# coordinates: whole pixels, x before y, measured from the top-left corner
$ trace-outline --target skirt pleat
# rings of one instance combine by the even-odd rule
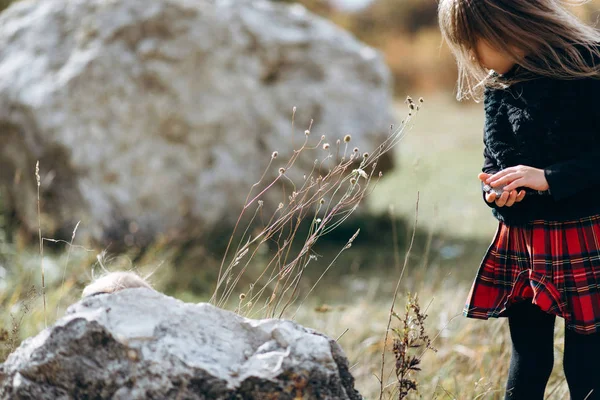
[[[600,215],[593,216],[567,221],[557,221],[535,220],[521,226],[507,226],[500,220],[493,239],[482,260],[472,285],[462,314],[469,318],[487,319],[491,317],[506,317],[508,310],[512,304],[523,301],[531,301],[545,311],[564,318],[566,327],[579,333],[590,334],[600,331]]]
[[[565,265],[565,291],[567,291],[567,298],[572,299],[571,307],[574,318],[586,325],[588,330],[596,330],[600,322],[597,317],[600,313],[600,300],[597,276],[600,271],[596,266],[600,263],[598,251],[598,243],[595,232],[595,225],[578,222],[578,229],[573,229],[566,231],[567,238],[566,242],[569,247],[569,253],[573,254],[568,265]]]

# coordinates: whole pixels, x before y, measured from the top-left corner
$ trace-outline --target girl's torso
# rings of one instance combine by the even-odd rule
[[[548,165],[573,158],[593,148],[600,148],[600,79],[588,78],[573,80],[560,80],[545,77],[518,83],[505,90],[501,97],[500,111],[497,118],[506,118],[506,134],[484,138],[491,149],[501,145],[509,148],[498,153],[497,162],[503,168],[520,164],[542,168]],[[512,155],[506,154],[512,150]]]

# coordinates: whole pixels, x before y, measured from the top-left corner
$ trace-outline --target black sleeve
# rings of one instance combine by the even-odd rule
[[[486,87],[484,90],[484,109],[485,117],[483,133],[483,137],[484,149],[483,154],[484,160],[482,168],[482,172],[493,174],[501,170],[493,156],[488,143],[493,143],[498,138],[500,133],[508,129],[507,119],[503,113],[499,92]],[[484,182],[481,182],[481,188],[483,201],[491,208],[499,208],[494,202],[488,202],[485,198],[485,193],[483,190]]]
[[[527,157],[520,151],[518,143],[513,131],[513,127],[508,116],[508,104],[504,99],[514,94],[509,91],[486,87],[484,90],[484,107],[485,113],[484,136],[484,163],[481,171],[491,174],[493,174],[508,167],[521,164],[530,165]],[[491,208],[501,208],[494,202],[487,202],[483,190],[484,183],[482,181],[482,197],[486,204]],[[511,208],[519,208],[527,201],[524,199],[523,201],[514,203]],[[498,159],[503,161],[497,164]],[[515,188],[518,190],[522,188]],[[529,196],[526,195],[527,200]]]
[[[493,158],[488,149],[484,144],[484,152],[483,150],[484,162],[482,168],[482,172],[490,174],[493,174],[499,171],[499,168],[496,162]]]
[[[575,139],[579,134],[588,135],[589,147],[577,157],[550,165],[544,168],[544,175],[548,183],[553,200],[562,200],[592,186],[600,185],[600,112],[598,106],[600,99],[600,78],[586,79],[580,93],[581,102],[580,113],[582,120],[586,122],[581,128],[573,126],[573,129],[583,129],[579,132],[572,132]]]
[[[554,200],[560,200],[573,195],[582,190],[594,185],[600,185],[600,149],[595,149],[582,154],[579,158],[553,164],[544,168],[544,174],[550,188],[550,192]]]
[[[498,165],[496,163],[489,152],[487,146],[484,146],[483,157],[484,155],[484,162],[482,168],[482,172],[490,174],[494,174],[499,171]],[[491,208],[497,208],[498,206],[493,202],[488,202],[485,197],[486,194],[483,188],[485,184],[482,180],[481,185],[482,196],[485,203]]]

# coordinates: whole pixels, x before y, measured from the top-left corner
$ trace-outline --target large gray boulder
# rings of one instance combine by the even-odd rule
[[[25,0],[16,2],[0,16],[0,187],[6,189],[8,204],[29,231],[38,232],[35,163],[40,160],[44,235],[67,239],[79,219],[78,239],[120,243],[126,238],[142,243],[154,239],[158,232],[179,232],[192,225],[208,231],[237,217],[251,185],[259,179],[274,150],[280,152],[264,181],[272,179],[305,138],[304,131],[314,118],[310,141],[314,145],[323,134],[331,144],[346,134],[352,134],[351,146],[370,152],[387,137],[393,118],[390,74],[379,52],[359,42],[350,34],[299,6],[256,0]],[[323,158],[326,152],[319,149],[305,152],[288,173],[297,178],[310,171],[316,158]],[[265,200],[265,208],[282,200],[281,190]],[[294,133],[291,128],[292,107],[297,107]]]
[[[0,365],[0,399],[124,399],[290,399],[362,399],[355,386],[343,351],[334,339],[288,320],[272,319],[254,320],[213,306],[207,303],[195,304],[186,303],[146,288],[137,288],[88,297],[70,307],[62,319],[36,336],[28,339]]]

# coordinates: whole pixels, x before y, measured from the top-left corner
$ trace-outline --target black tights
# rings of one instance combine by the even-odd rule
[[[554,360],[553,351],[554,325],[556,316],[545,312],[528,300],[510,305],[507,310],[507,314],[512,344],[512,353],[506,389],[505,399],[516,400],[535,400],[544,398],[544,391],[552,370]],[[600,333],[588,335],[580,334],[565,328],[565,338],[563,364],[564,371],[572,400],[600,400],[600,371],[597,366],[600,359]]]

